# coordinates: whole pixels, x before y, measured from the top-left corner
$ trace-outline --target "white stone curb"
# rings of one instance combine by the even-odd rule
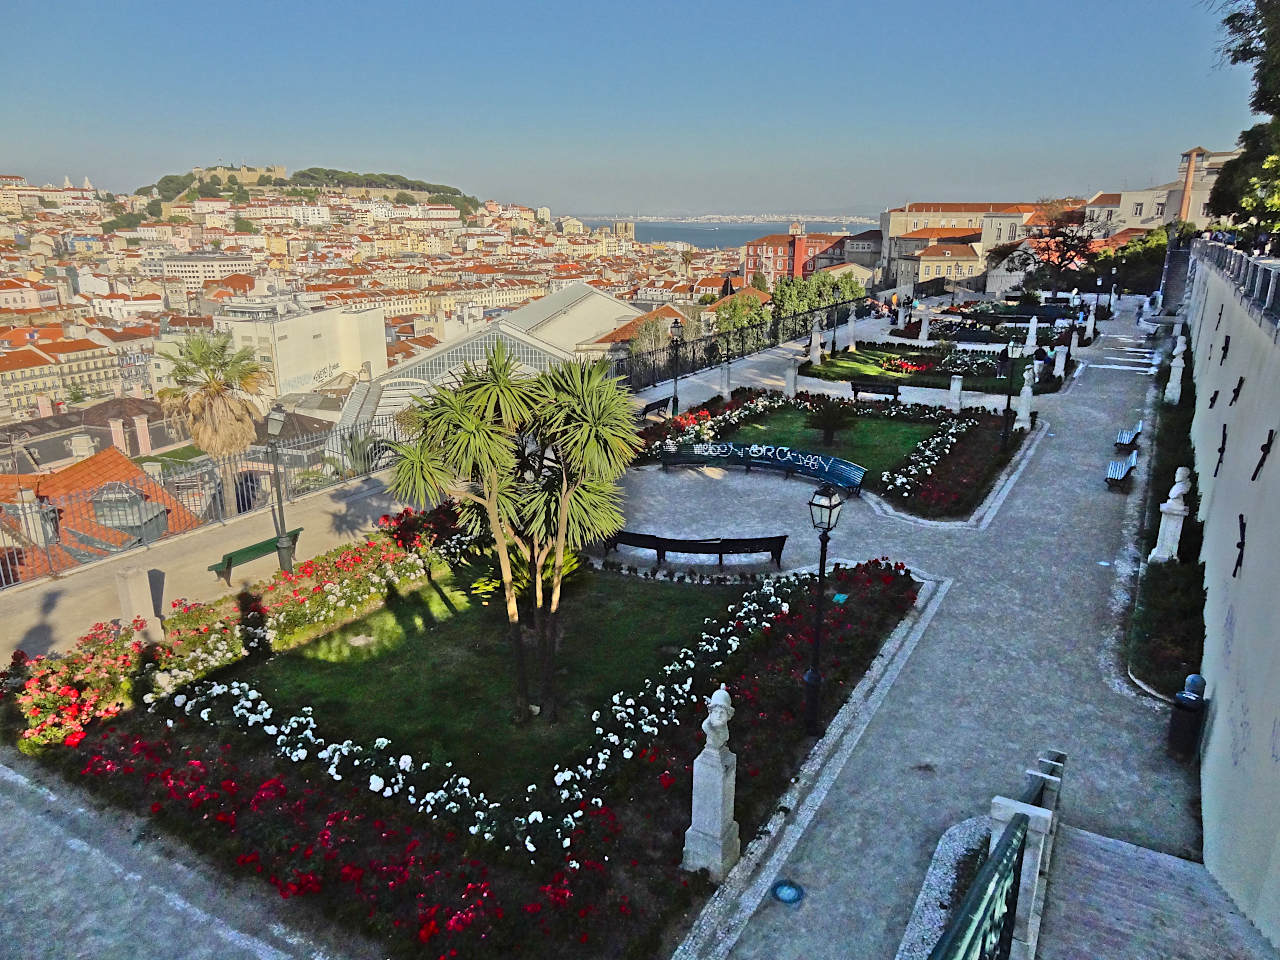
[[[958,904],[943,905],[944,899],[951,894],[956,878],[958,864],[962,857],[979,846],[988,846],[991,830],[991,822],[988,816],[978,816],[959,822],[948,829],[939,840],[906,929],[894,960],[926,960],[947,926],[950,914]]]

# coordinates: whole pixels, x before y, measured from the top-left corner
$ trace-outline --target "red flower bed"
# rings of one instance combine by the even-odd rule
[[[980,504],[991,488],[991,484],[1011,458],[1025,435],[1020,431],[1012,435],[1008,452],[1000,449],[1002,422],[999,416],[986,415],[979,418],[979,424],[960,438],[955,447],[922,481],[912,498],[912,512],[931,518],[966,516]]]

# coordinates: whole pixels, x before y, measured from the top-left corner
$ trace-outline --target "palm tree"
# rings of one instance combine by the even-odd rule
[[[691,266],[696,256],[696,252],[691,249],[684,249],[680,251],[681,263],[686,276],[691,276]]]
[[[516,425],[528,419],[534,408],[533,378],[519,372],[517,362],[500,341],[490,352],[483,371],[467,365],[456,388],[441,387],[426,398],[418,397],[410,415],[417,435],[413,441],[391,444],[397,456],[391,487],[395,494],[423,508],[449,496],[476,506],[487,519],[502,580],[516,679],[516,708],[521,721],[527,716],[529,700],[517,595],[513,582],[510,550],[514,540],[512,526],[516,516]],[[476,525],[469,512],[463,511],[462,519]]]
[[[170,375],[177,386],[163,388],[156,394],[167,419],[185,425],[195,445],[221,462],[224,510],[229,496],[234,507],[236,472],[231,455],[246,450],[256,437],[256,423],[261,414],[255,399],[261,396],[269,380],[269,373],[254,359],[252,347],[233,350],[230,334],[208,335],[196,334],[179,344],[177,354],[161,353],[172,365]]]
[[[544,396],[533,431],[545,452],[540,482],[528,484],[521,499],[522,517],[551,554],[552,566],[546,616],[539,625],[540,697],[545,717],[556,720],[555,654],[560,642],[559,610],[566,553],[602,539],[622,529],[621,494],[617,482],[638,452],[639,444],[630,395],[618,378],[609,377],[607,360],[591,364],[567,361],[549,368],[538,380]]]
[[[836,432],[848,425],[852,417],[851,409],[834,398],[825,397],[815,399],[813,408],[806,417],[806,427],[821,430],[823,435],[822,445],[829,447],[833,445]]]

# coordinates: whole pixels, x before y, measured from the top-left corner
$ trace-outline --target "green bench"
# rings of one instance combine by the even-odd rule
[[[224,554],[218,563],[209,565],[207,569],[216,574],[231,587],[231,571],[234,567],[274,553],[277,548],[277,538],[274,537]],[[297,539],[303,528],[297,528],[286,533],[291,543],[291,547],[296,550]]]

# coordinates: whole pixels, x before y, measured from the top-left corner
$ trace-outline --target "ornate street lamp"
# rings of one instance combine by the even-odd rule
[[[1001,451],[1007,450],[1010,438],[1012,417],[1011,403],[1014,390],[1014,361],[1022,354],[1022,345],[1012,339],[1008,346],[1009,359],[1008,374],[1008,388],[1001,437]]]
[[[277,440],[285,424],[286,412],[280,403],[275,403],[267,414],[266,420],[268,437],[268,450],[272,465],[276,504],[273,513],[277,537],[277,552],[280,569],[285,572],[292,573],[293,559],[293,543],[287,535],[284,509],[283,492]]]
[[[678,398],[678,379],[680,372],[680,352],[683,336],[683,322],[678,318],[673,320],[670,326],[673,378],[673,388],[671,412],[673,417],[678,414],[679,407]]]
[[[823,484],[813,495],[808,503],[814,528],[819,531],[820,549],[820,560],[818,570],[817,596],[815,604],[815,628],[810,667],[804,676],[806,694],[805,719],[807,734],[815,736],[820,735],[818,714],[821,679],[820,658],[825,597],[825,571],[828,545],[831,532],[837,525],[843,502],[840,492],[829,484]]]

